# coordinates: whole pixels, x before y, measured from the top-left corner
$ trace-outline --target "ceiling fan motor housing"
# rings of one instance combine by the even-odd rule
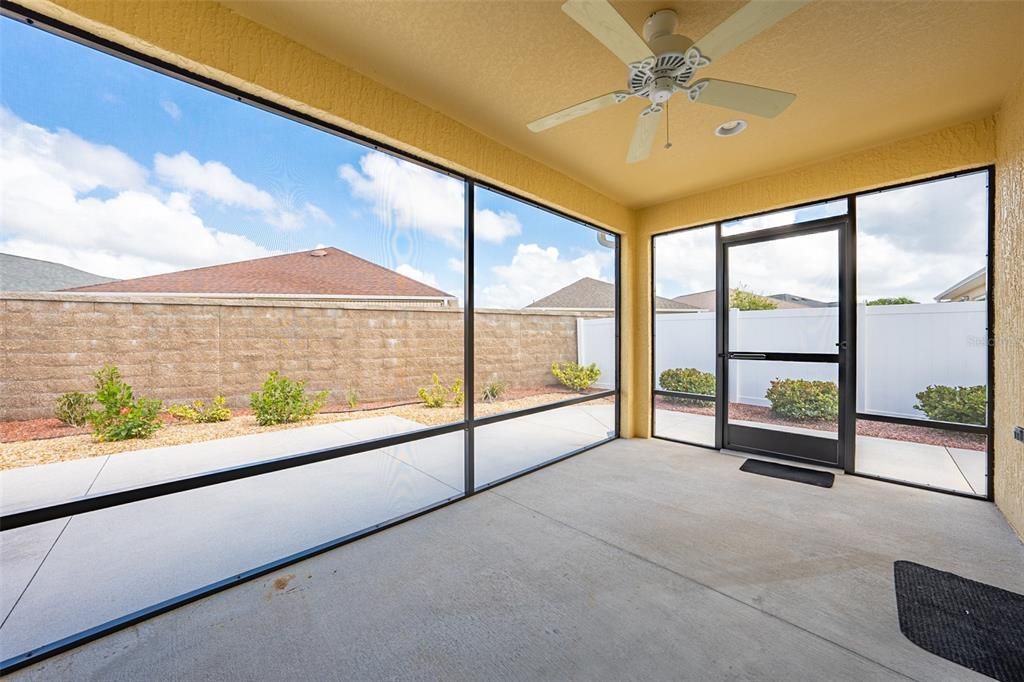
[[[670,99],[674,93],[686,89],[696,70],[708,64],[709,60],[701,55],[688,37],[674,33],[678,25],[678,18],[674,10],[666,9],[654,13],[645,21],[643,29],[644,38],[654,57],[631,65],[628,86],[631,95],[648,99],[655,104],[662,104]]]

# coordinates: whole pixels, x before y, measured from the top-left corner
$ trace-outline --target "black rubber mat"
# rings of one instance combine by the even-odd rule
[[[1024,682],[1024,595],[1019,594],[909,561],[895,561],[894,566],[894,580],[900,630],[908,639],[925,650],[970,669],[1004,682]]]
[[[740,468],[741,471],[814,485],[831,489],[834,481],[834,473],[804,468],[755,459],[747,459]]]

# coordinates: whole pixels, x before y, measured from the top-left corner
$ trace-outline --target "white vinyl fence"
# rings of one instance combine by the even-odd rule
[[[964,302],[886,306],[858,306],[857,411],[921,418],[923,414],[913,408],[916,393],[932,384],[957,385],[984,385],[987,374],[986,302]],[[807,308],[764,311],[730,311],[731,350],[835,353],[837,308]],[[692,367],[707,372],[715,372],[715,312],[658,314],[656,324],[656,376],[666,369]],[[785,378],[837,381],[837,366],[756,361],[733,361],[730,371],[729,399],[750,404],[767,405],[764,395],[772,379]],[[579,320],[579,351],[581,363],[597,362],[602,371],[601,386],[614,386],[614,326],[612,320]]]

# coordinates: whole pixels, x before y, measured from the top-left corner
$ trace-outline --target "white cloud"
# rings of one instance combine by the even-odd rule
[[[180,109],[176,103],[170,100],[165,99],[160,101],[160,106],[173,120],[177,121],[181,119],[182,113]]]
[[[508,211],[495,212],[489,209],[485,209],[475,212],[474,218],[475,238],[494,243],[502,243],[506,238],[521,235],[522,227],[516,215]]]
[[[179,192],[163,192],[145,184],[147,170],[116,148],[93,143],[64,130],[53,132],[26,122],[0,107],[0,131],[3,141],[3,153],[0,157],[0,233],[0,251],[58,262],[105,276],[127,278],[265,256],[274,253],[241,235],[212,229],[194,212],[189,195]]]
[[[464,185],[457,180],[420,166],[380,152],[370,152],[361,157],[358,169],[350,164],[338,168],[339,177],[348,184],[353,195],[369,204],[377,218],[387,226],[420,231],[452,246],[461,248],[464,235]],[[483,209],[475,212],[476,238],[493,243],[502,243],[506,238],[522,234],[522,225],[512,212]]]
[[[700,227],[656,237],[655,242],[655,270],[657,295],[670,297],[710,290],[716,288],[716,273],[715,228]]]
[[[464,274],[465,268],[463,259],[453,258],[449,258],[447,261],[447,266],[450,270],[459,274]]]
[[[399,274],[432,287],[438,288],[438,283],[434,274],[422,271],[408,264],[401,264],[394,270]]]
[[[157,153],[154,157],[154,169],[161,181],[177,189],[199,194],[229,206],[261,212],[264,220],[270,224],[283,230],[296,230],[304,227],[306,218],[330,224],[332,220],[322,209],[307,201],[300,207],[293,207],[290,201],[278,201],[268,192],[237,177],[229,167],[219,161],[208,161],[203,163],[187,152],[181,152],[173,156]]]
[[[572,260],[564,260],[556,247],[543,248],[535,243],[518,245],[510,264],[491,267],[494,283],[482,288],[478,303],[481,307],[494,308],[520,308],[584,277],[602,279],[602,270],[613,263],[612,251],[601,252],[597,251],[588,252]]]

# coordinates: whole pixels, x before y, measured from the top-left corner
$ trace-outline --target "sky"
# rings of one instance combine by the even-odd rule
[[[933,303],[935,296],[986,266],[988,210],[987,173],[978,173],[864,195],[857,198],[857,292],[859,301],[905,296],[919,303]],[[732,247],[730,258],[730,284],[765,295],[788,293],[829,302],[837,301],[838,247],[834,233],[795,237],[756,245]],[[655,238],[655,269],[657,294],[671,297],[715,288],[715,242],[713,226],[697,228]],[[723,235],[785,225],[845,213],[844,200],[774,213],[723,225]]]
[[[463,298],[464,186],[458,180],[57,37],[3,17],[0,21],[0,252],[56,262],[107,277],[130,278],[328,246],[339,248]],[[599,244],[595,230],[482,188],[476,195],[476,299],[480,307],[519,308],[585,276],[613,281],[614,251]]]

